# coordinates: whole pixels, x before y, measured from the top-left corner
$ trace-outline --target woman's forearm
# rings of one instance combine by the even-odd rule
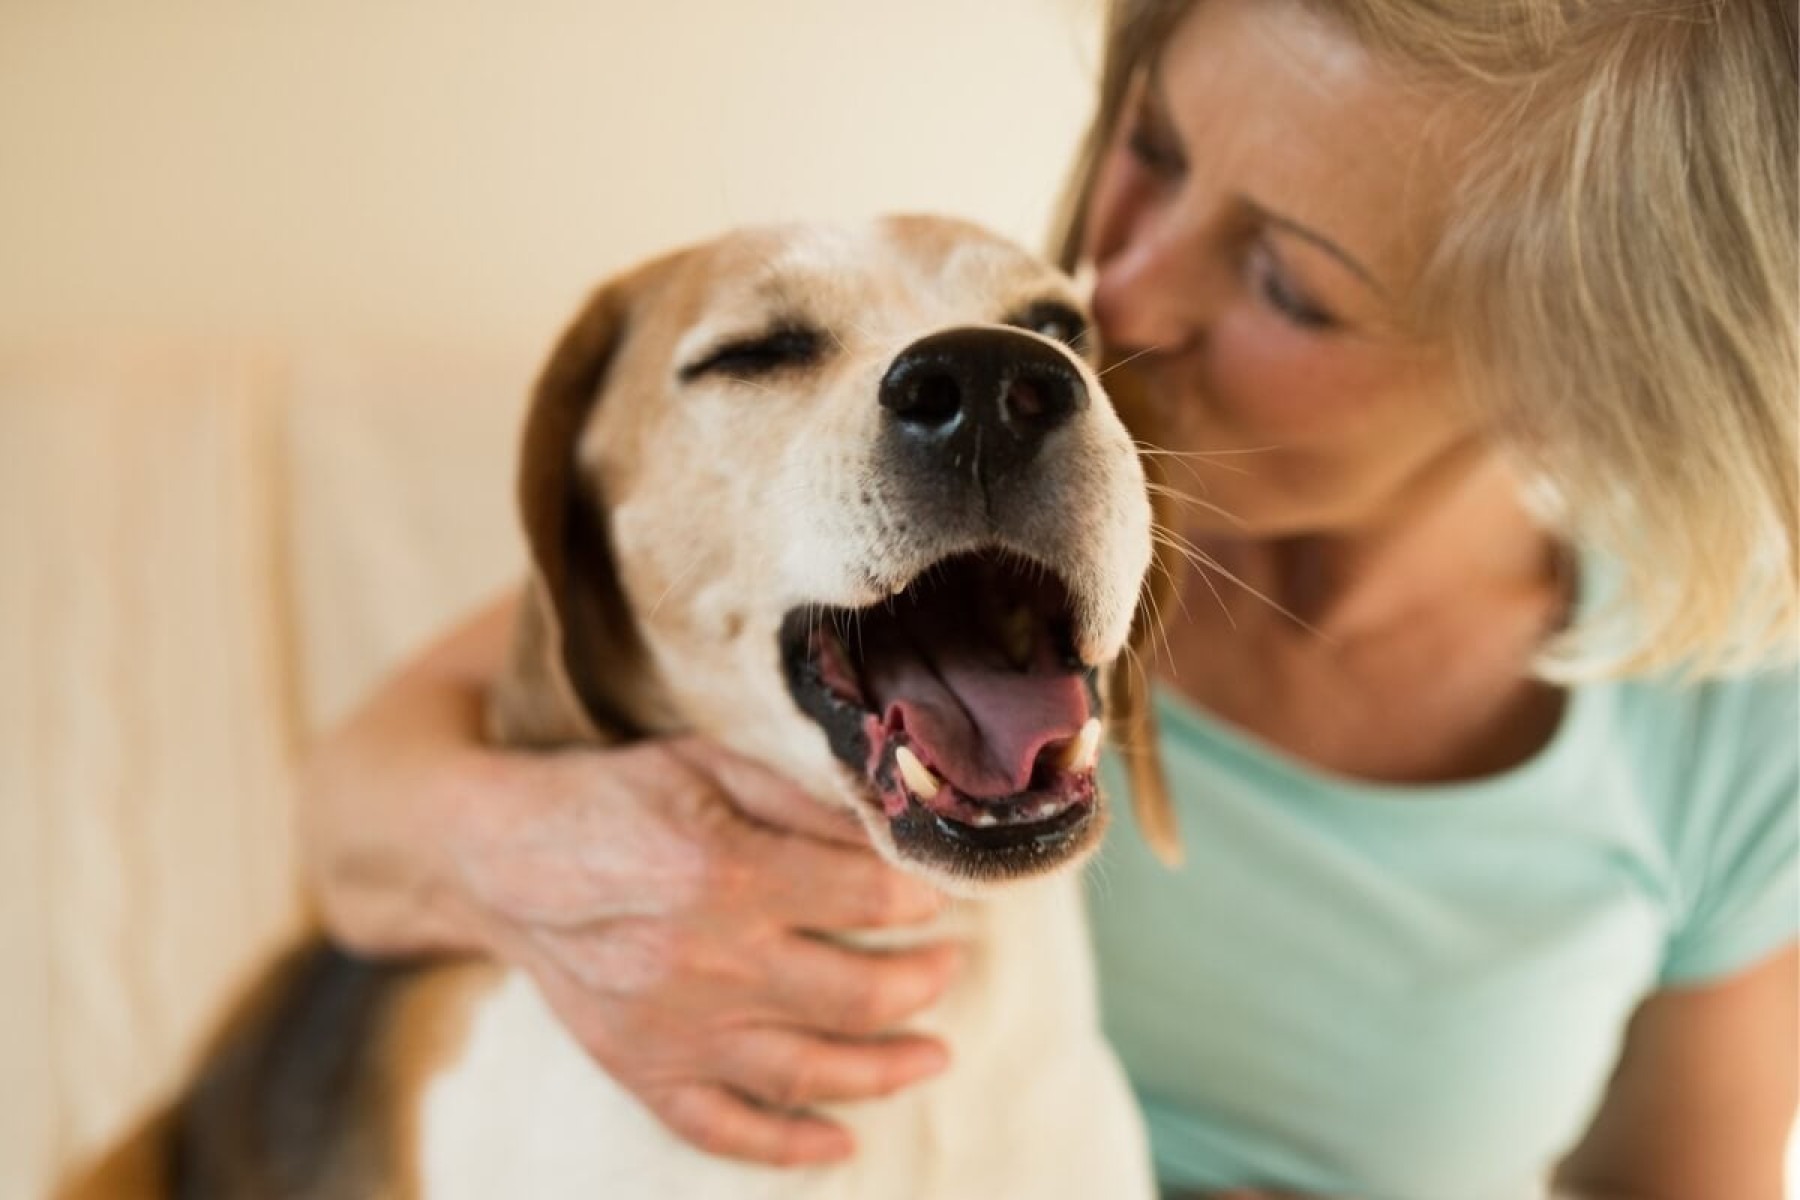
[[[328,934],[345,947],[376,957],[477,951],[528,975],[565,1028],[596,1062],[679,1135],[716,1153],[787,1165],[841,1159],[852,1146],[843,1130],[801,1108],[882,1095],[943,1069],[947,1054],[932,1038],[894,1032],[941,993],[957,970],[954,946],[861,952],[818,935],[926,922],[940,912],[943,898],[924,882],[897,873],[867,847],[852,816],[832,812],[768,769],[697,736],[648,739],[617,747],[529,755],[483,744],[484,692],[503,670],[515,601],[511,597],[476,614],[397,673],[319,745],[301,783],[301,854]]]
[[[327,930],[342,944],[370,954],[393,955],[478,949],[447,856],[446,826],[468,815],[472,800],[506,786],[503,760],[483,744],[482,715],[486,689],[503,665],[516,597],[510,594],[478,610],[383,685],[317,745],[301,776],[298,807],[303,868]]]

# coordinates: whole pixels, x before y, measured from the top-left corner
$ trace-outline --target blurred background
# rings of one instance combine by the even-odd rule
[[[974,218],[1038,245],[1092,88],[1098,14],[1091,0],[762,0],[459,2],[13,0],[0,7],[0,805],[0,934],[6,982],[0,1000],[0,1197],[41,1195],[57,1164],[105,1139],[174,1077],[227,994],[297,919],[287,805],[296,758],[377,676],[436,629],[522,571],[509,497],[513,432],[537,361],[589,285],[632,260],[737,223],[934,209]]]
[[[736,223],[910,209],[952,210],[1036,241],[1068,149],[1085,114],[1097,20],[1091,0],[913,0],[904,6],[860,0],[539,1],[525,10],[492,2],[269,3],[11,0],[0,12],[0,262],[5,262],[0,321],[7,339],[149,334],[428,338],[442,340],[544,339],[588,281],[631,258]]]
[[[513,440],[527,385],[550,341],[591,284],[640,257],[739,223],[936,209],[972,218],[1039,245],[1097,72],[1098,0],[697,0],[269,1],[8,0],[0,6],[0,963],[0,1197],[40,1196],[57,1165],[104,1140],[175,1078],[226,997],[298,920],[287,811],[294,768],[308,741],[419,642],[523,571],[509,498]]]

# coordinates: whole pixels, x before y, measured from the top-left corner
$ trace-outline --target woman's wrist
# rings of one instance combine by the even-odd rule
[[[333,939],[353,951],[377,957],[485,951],[480,922],[463,890],[458,861],[479,831],[471,828],[485,805],[510,788],[506,782],[518,769],[497,751],[472,741],[434,747],[409,763],[403,759],[379,765],[361,762],[353,744],[328,748],[308,770],[301,786],[301,819],[306,875],[324,927]]]
[[[472,835],[470,823],[518,774],[510,757],[485,744],[482,733],[485,692],[505,656],[514,599],[506,595],[473,615],[368,698],[361,708],[323,738],[308,760],[298,790],[298,831],[305,874],[327,932],[347,948],[376,956],[481,950],[483,925],[464,895],[455,865]]]
[[[404,897],[402,910],[394,913],[396,937],[415,943],[414,952],[455,953],[492,953],[495,949],[487,936],[489,924],[468,886],[467,862],[491,838],[494,813],[520,811],[533,792],[520,778],[531,774],[532,762],[526,756],[472,743],[432,759],[421,772],[421,786],[408,801],[416,807],[410,824],[420,834],[410,852],[417,872],[397,898]]]

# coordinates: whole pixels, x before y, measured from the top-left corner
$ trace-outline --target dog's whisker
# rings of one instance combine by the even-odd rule
[[[748,387],[768,395],[778,395],[777,390],[749,377],[725,375],[720,377],[726,381],[735,385]]]
[[[834,328],[827,324],[824,328],[825,333],[837,347],[839,352],[847,356],[850,354],[850,348]],[[849,325],[858,332],[862,332],[853,322],[845,321],[844,323]]]
[[[1333,640],[1324,632],[1226,568],[1213,557],[1180,535],[1164,527],[1157,527],[1151,532],[1155,541],[1181,555],[1212,588],[1209,575],[1216,575],[1230,582],[1303,630],[1328,642]]]
[[[1166,628],[1161,610],[1161,604],[1154,590],[1146,593],[1145,602],[1150,614],[1151,625],[1146,642],[1146,649],[1152,662],[1159,660],[1166,662],[1172,669],[1173,661],[1168,646]],[[1142,669],[1148,678],[1148,667]]]
[[[1201,481],[1200,468],[1203,466],[1209,469],[1228,472],[1243,477],[1250,477],[1253,473],[1248,467],[1235,463],[1227,462],[1219,458],[1212,458],[1201,461],[1190,459],[1175,459],[1174,462],[1185,470],[1195,481]]]
[[[705,557],[703,553],[696,553],[689,563],[674,575],[649,609],[649,616],[654,617],[663,603],[692,573],[701,563]]]
[[[1267,453],[1281,449],[1280,445],[1216,450],[1201,450],[1179,451],[1155,443],[1133,438],[1133,445],[1142,457],[1196,459],[1210,461],[1225,458]]]
[[[890,358],[916,338],[910,334],[881,334],[850,318],[841,318],[842,324],[846,325],[867,343],[874,357],[882,359]]]
[[[1225,460],[1226,452],[1208,453],[1165,451],[1145,443],[1136,443],[1139,457],[1154,462],[1168,461],[1180,467],[1200,486],[1204,487],[1206,482],[1200,471],[1201,466],[1248,477],[1252,474],[1249,468]],[[1245,450],[1244,454],[1255,453]]]
[[[1210,490],[1210,481],[1201,474],[1200,465],[1190,460],[1176,459],[1173,465],[1182,469],[1199,493],[1204,494]],[[1164,472],[1147,472],[1147,476],[1154,476],[1152,482],[1171,489],[1175,496],[1191,497],[1193,493],[1186,493],[1179,491]],[[1205,466],[1221,469],[1243,477],[1249,477],[1252,473],[1245,468],[1214,462]],[[1220,515],[1230,516],[1232,515],[1221,511]],[[1232,516],[1234,523],[1238,520]]]
[[[1189,460],[1176,459],[1173,464],[1182,469],[1197,488],[1204,491],[1208,488],[1208,480],[1202,475],[1198,465]],[[1158,476],[1164,473],[1157,472]],[[1147,471],[1147,476],[1152,473]]]
[[[840,318],[842,322],[866,341],[872,345],[882,345],[894,339],[876,335],[866,326],[851,318]]]
[[[1097,377],[1102,378],[1116,370],[1146,355],[1155,353],[1165,348],[1167,344],[1157,344],[1144,347],[1120,360],[1110,364],[1103,369],[1097,372]]]
[[[1140,595],[1138,620],[1149,620],[1143,634],[1141,651],[1136,639],[1128,640],[1124,652],[1130,656],[1128,665],[1140,667],[1139,673],[1145,680],[1149,676],[1142,669],[1146,652],[1153,661],[1157,654],[1156,642],[1160,637],[1166,644],[1167,636],[1161,620],[1160,604],[1152,576],[1160,570],[1166,579],[1168,573],[1154,555],[1152,563],[1141,590]]]
[[[1165,536],[1161,530],[1153,530],[1153,540],[1159,545],[1174,551],[1196,568],[1196,573],[1208,589],[1231,628],[1237,629],[1235,618],[1206,569],[1214,565],[1210,557],[1198,551],[1182,545],[1173,540],[1173,535]],[[1177,587],[1173,589],[1177,596],[1183,596],[1183,590]],[[1183,616],[1189,615],[1184,605]],[[1170,577],[1173,582],[1173,573],[1171,569]]]
[[[1211,502],[1166,484],[1152,482],[1146,485],[1150,494],[1167,498],[1188,509],[1197,509],[1217,515],[1240,530],[1247,531],[1248,527],[1243,519],[1231,511]]]
[[[1243,475],[1251,474],[1248,468],[1225,460],[1278,451],[1280,446],[1218,451],[1174,451],[1138,439],[1134,445],[1140,458],[1156,461],[1169,460],[1181,465],[1198,481],[1199,477],[1198,466],[1204,466]]]
[[[1150,607],[1153,621],[1152,632],[1153,643],[1151,649],[1155,650],[1154,642],[1159,640],[1161,644],[1161,657],[1173,673],[1176,665],[1173,649],[1168,636],[1168,627],[1156,589],[1152,588],[1146,591],[1146,598]],[[1175,578],[1165,564],[1157,563],[1170,584],[1170,593],[1175,596],[1185,617],[1186,613],[1185,601],[1179,588],[1174,586]]]

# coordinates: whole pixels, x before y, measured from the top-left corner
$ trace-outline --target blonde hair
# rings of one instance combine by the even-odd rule
[[[1508,450],[1543,486],[1562,534],[1620,565],[1623,586],[1544,647],[1541,670],[1559,679],[1680,668],[1694,675],[1719,673],[1793,654],[1800,602],[1796,541],[1800,507],[1800,280],[1795,13],[1788,4],[1761,0],[1307,0],[1338,18],[1370,49],[1474,119],[1474,137],[1458,150],[1455,193],[1411,307],[1450,348],[1472,401]],[[1195,0],[1114,0],[1096,112],[1064,197],[1054,245],[1064,266],[1075,266],[1092,183],[1135,76],[1152,62]]]

